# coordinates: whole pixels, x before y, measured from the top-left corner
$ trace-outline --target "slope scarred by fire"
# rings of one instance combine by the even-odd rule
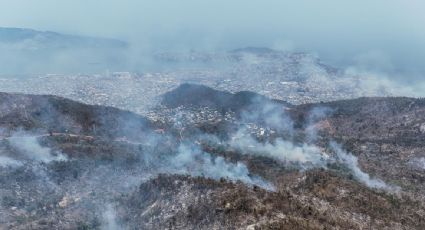
[[[425,228],[425,150],[425,100],[408,98],[364,98],[315,104],[293,105],[249,92],[230,93],[214,90],[205,86],[185,84],[163,95],[162,103],[150,112],[149,119],[133,113],[109,107],[86,105],[58,97],[0,93],[0,228],[9,229],[263,229],[420,229]]]

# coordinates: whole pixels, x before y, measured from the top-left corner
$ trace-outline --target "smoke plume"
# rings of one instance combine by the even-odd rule
[[[107,204],[105,210],[102,215],[102,224],[101,229],[104,230],[116,230],[125,229],[117,223],[117,219],[116,214],[114,210],[114,208],[111,204]]]
[[[375,178],[373,178],[368,174],[363,171],[362,170],[359,166],[358,163],[358,158],[351,154],[343,150],[341,146],[335,142],[331,142],[330,145],[337,155],[338,159],[336,160],[338,160],[345,164],[352,172],[355,178],[369,187],[387,190],[392,190],[395,188],[388,185],[383,181],[379,179]]]
[[[40,162],[48,163],[52,161],[62,161],[67,160],[67,157],[61,153],[53,152],[50,148],[42,146],[39,143],[36,136],[31,136],[27,134],[18,132],[9,138],[11,145],[21,151],[28,159]]]
[[[323,154],[321,150],[317,146],[306,144],[297,145],[289,141],[279,138],[274,141],[274,143],[270,143],[269,141],[264,142],[260,142],[254,138],[248,133],[242,129],[234,135],[229,143],[230,146],[239,150],[243,154],[250,154],[268,157],[282,161],[287,161],[299,163],[304,164],[312,164],[316,166],[324,165],[327,156]]]
[[[21,162],[16,160],[9,157],[4,156],[0,156],[0,167],[17,167],[22,166],[22,163]]]
[[[170,158],[169,164],[174,168],[170,171],[174,173],[187,174],[194,176],[202,176],[214,179],[226,178],[232,181],[240,181],[252,185],[256,185],[264,188],[270,190],[274,189],[272,185],[258,177],[251,177],[248,169],[245,164],[239,162],[233,163],[228,162],[222,157],[214,157],[207,153],[202,151],[196,146],[185,144],[181,144],[178,148],[178,152],[174,157]],[[168,172],[171,169],[167,169]]]

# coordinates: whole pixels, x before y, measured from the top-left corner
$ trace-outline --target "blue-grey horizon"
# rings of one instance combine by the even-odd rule
[[[249,46],[263,46],[277,49],[303,51],[314,53],[327,62],[339,66],[357,65],[368,70],[385,72],[406,77],[406,81],[417,79],[425,75],[425,67],[422,63],[425,57],[425,2],[419,0],[401,1],[397,0],[353,1],[323,0],[319,1],[255,0],[250,1],[236,0],[207,0],[203,1],[191,0],[170,1],[162,0],[151,1],[145,0],[64,0],[60,1],[50,0],[0,0],[0,27],[15,27],[54,31],[71,34],[116,38],[128,41],[136,47],[146,50],[158,49],[165,50],[223,50]]]

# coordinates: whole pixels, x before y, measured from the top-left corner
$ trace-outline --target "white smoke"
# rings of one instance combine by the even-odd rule
[[[418,165],[423,169],[425,169],[425,158],[423,157],[418,160]]]
[[[222,157],[213,157],[209,154],[200,150],[197,146],[182,144],[178,147],[178,153],[170,159],[169,163],[174,168],[173,173],[188,174],[192,176],[202,176],[214,179],[226,178],[232,181],[240,181],[247,184],[259,186],[269,190],[274,190],[273,186],[260,178],[251,176],[248,169],[245,164],[239,162],[233,163],[228,162]]]
[[[24,165],[21,162],[16,160],[9,157],[4,156],[0,156],[0,167],[18,167]]]
[[[277,130],[283,132],[285,131],[291,134],[293,133],[293,122],[288,115],[286,111],[287,107],[283,105],[277,103],[273,103],[260,97],[255,97],[252,101],[250,106],[247,111],[242,112],[241,117],[241,121],[244,123],[264,123],[264,125],[272,129]]]
[[[409,161],[409,164],[418,169],[420,169],[425,170],[425,157],[422,157],[418,158],[414,158]]]
[[[261,142],[252,136],[252,132],[245,128],[240,128],[231,138],[228,145],[239,150],[244,154],[249,154],[268,157],[284,162],[289,161],[304,164],[310,164],[316,166],[324,166],[328,156],[317,146],[305,143],[299,145],[279,137],[272,142],[269,141]],[[294,127],[294,122],[287,113],[285,106],[275,103],[261,101],[260,98],[255,98],[250,111],[243,112],[241,120],[245,123],[263,123],[267,129],[273,130],[279,133],[286,132],[293,137]],[[309,118],[309,126],[308,131],[311,137],[315,139],[317,135],[316,127],[311,124],[316,121],[326,116],[329,110],[325,108],[316,108],[311,111]],[[260,136],[265,134],[260,131]]]
[[[117,230],[124,229],[117,223],[117,219],[115,211],[112,205],[110,204],[108,204],[105,209],[105,210],[102,215],[102,224],[101,229],[104,230]]]
[[[310,142],[314,142],[316,141],[318,136],[317,133],[318,129],[317,128],[317,122],[318,122],[324,118],[326,118],[332,111],[333,110],[327,107],[313,107],[315,108],[311,109],[308,115],[307,120],[307,125],[306,129],[307,139]]]
[[[356,67],[350,67],[345,70],[345,74],[349,76],[354,76],[359,78],[358,82],[358,86],[359,92],[361,96],[394,96],[417,97],[424,97],[424,93],[425,81],[421,80],[416,80],[415,84],[411,84],[394,79],[394,76],[384,72],[368,70],[363,70]],[[405,76],[404,78],[410,78]]]
[[[313,143],[317,141],[318,136],[317,129],[318,122],[329,116],[332,110],[325,107],[315,107],[309,113],[306,120],[306,137],[307,143],[297,144],[291,141],[281,138],[277,138],[271,142],[268,137],[265,141],[260,141],[253,136],[253,132],[245,128],[240,128],[231,138],[227,144],[231,147],[239,150],[243,154],[247,154],[267,157],[278,160],[282,162],[288,162],[299,163],[302,168],[309,167],[322,167],[326,168],[326,164],[330,162],[339,161],[346,165],[353,173],[356,179],[369,187],[388,190],[398,190],[398,187],[388,185],[383,181],[379,179],[371,178],[370,175],[362,171],[359,166],[357,157],[342,150],[341,146],[335,142],[330,142],[330,146],[336,153],[336,157],[331,157],[321,148]],[[259,121],[273,121],[271,122],[264,122],[267,127],[273,127],[278,131],[283,128],[290,131],[291,136],[293,136],[292,129],[294,123],[282,108],[280,108],[274,104],[266,104],[262,105],[254,102],[256,110],[250,112],[252,114],[244,113],[243,120],[253,122],[258,124]]]
[[[248,133],[242,129],[233,136],[229,143],[230,146],[239,150],[244,154],[250,154],[268,157],[278,160],[283,161],[287,161],[301,163],[310,163],[317,166],[320,165],[324,165],[325,162],[328,156],[321,151],[318,147],[314,145],[310,145],[305,143],[301,145],[296,145],[289,141],[279,138],[274,141],[274,143],[266,142],[263,143],[256,140]]]
[[[34,161],[48,163],[52,161],[63,161],[68,159],[64,154],[60,153],[54,153],[50,148],[41,146],[36,136],[35,136],[20,132],[19,132],[10,137],[9,140],[10,144],[24,154],[28,158]]]
[[[388,190],[395,190],[399,188],[395,188],[397,187],[387,185],[385,182],[379,179],[375,178],[370,178],[372,177],[368,174],[362,171],[358,164],[358,158],[351,154],[343,150],[341,146],[335,142],[331,142],[330,145],[337,155],[338,159],[339,160],[347,166],[352,172],[355,178],[369,187],[374,188]]]

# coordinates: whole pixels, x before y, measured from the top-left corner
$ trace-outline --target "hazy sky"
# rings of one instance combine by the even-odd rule
[[[316,53],[322,58],[332,63],[347,65],[358,65],[368,69],[391,72],[401,72],[416,76],[425,73],[425,27],[425,1],[420,0],[309,0],[169,0],[4,0],[0,0],[0,27],[22,27],[63,32],[68,33],[119,38],[140,46],[156,49],[229,49],[247,46],[266,46],[279,49],[302,50]]]

